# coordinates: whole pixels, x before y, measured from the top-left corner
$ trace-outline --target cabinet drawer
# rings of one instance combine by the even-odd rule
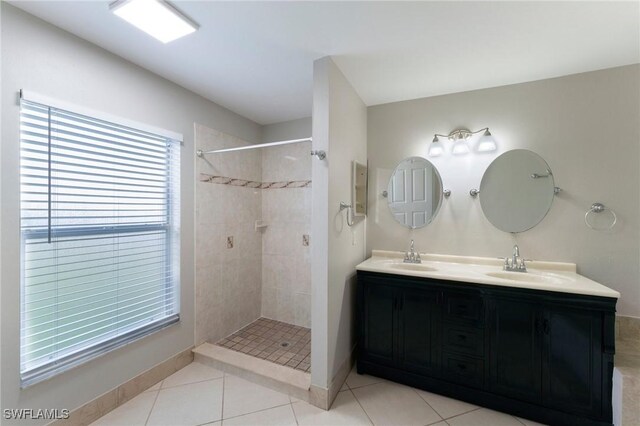
[[[445,303],[444,316],[447,321],[454,322],[471,323],[478,326],[482,324],[484,319],[483,310],[483,302],[481,296],[448,294],[445,297]]]
[[[484,357],[484,334],[482,329],[461,326],[453,324],[444,323],[443,328],[443,342],[446,351],[456,352],[480,357]]]
[[[443,353],[443,367],[444,379],[448,381],[460,383],[470,387],[482,387],[484,380],[484,360],[448,353]]]

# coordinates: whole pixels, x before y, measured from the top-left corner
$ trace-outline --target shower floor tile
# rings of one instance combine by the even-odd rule
[[[265,318],[260,318],[238,331],[215,343],[217,345],[278,364],[306,372],[310,372],[310,351],[311,329]]]

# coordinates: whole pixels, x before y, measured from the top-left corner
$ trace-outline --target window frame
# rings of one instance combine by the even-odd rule
[[[168,151],[165,171],[167,175],[166,183],[164,187],[166,194],[166,214],[162,222],[149,224],[128,224],[120,225],[64,227],[60,229],[50,225],[39,229],[23,229],[20,224],[20,344],[19,348],[20,362],[20,387],[25,388],[62,373],[121,347],[127,345],[163,329],[180,322],[180,298],[181,286],[179,257],[175,258],[172,251],[174,245],[181,247],[179,215],[177,223],[171,214],[176,207],[180,209],[181,190],[180,186],[174,186],[171,177],[176,176],[180,179],[181,167],[177,162],[177,171],[172,170],[171,155]],[[113,337],[107,337],[101,341],[90,343],[85,347],[61,355],[42,365],[23,370],[22,366],[23,346],[23,327],[25,307],[25,253],[26,241],[33,239],[43,239],[61,237],[67,238],[116,234],[123,236],[139,234],[149,232],[164,233],[166,250],[164,254],[167,264],[176,266],[171,274],[167,274],[165,281],[166,298],[173,298],[173,313],[148,324],[140,324],[135,328]],[[183,144],[183,135],[177,133],[79,107],[30,92],[21,91],[19,99],[51,109],[53,108],[92,119],[106,122],[119,127],[152,134],[167,140],[167,150],[180,149]],[[20,217],[22,222],[22,200],[23,194],[20,190]],[[174,200],[177,196],[178,202],[177,207]],[[22,106],[19,113],[22,117]]]

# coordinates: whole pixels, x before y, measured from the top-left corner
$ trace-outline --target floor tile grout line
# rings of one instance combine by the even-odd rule
[[[289,397],[291,409],[293,413],[296,424],[297,425],[299,426],[299,422],[296,415],[295,410],[293,407],[293,401],[291,401],[291,397],[289,394]]]
[[[444,418],[428,401],[427,401],[422,397],[416,388],[410,387],[410,388],[414,390],[415,393],[427,406],[433,410],[433,412],[441,419],[437,422],[433,422],[436,423],[437,423],[445,419]]]
[[[423,398],[418,392],[419,389],[414,388],[400,383],[391,382],[389,383],[394,383],[403,386],[405,386],[415,391],[418,396],[442,419],[437,422],[445,421],[448,424],[447,420],[457,417],[485,408],[486,407],[477,406],[474,408],[464,412],[448,417],[444,417]],[[357,396],[355,396],[354,390],[359,389],[366,387],[372,386],[383,383],[384,383],[389,381],[383,379],[381,382],[371,383],[351,388],[347,383],[347,385],[354,395],[357,401]],[[440,396],[446,397],[447,396],[436,394]],[[519,419],[515,418],[521,423]],[[465,402],[464,400],[460,402]],[[458,401],[460,400],[455,400]],[[508,413],[503,413],[506,414]],[[364,411],[364,407],[363,408]]]
[[[201,423],[194,426],[205,426],[214,424],[218,423],[222,424],[222,420],[217,420],[215,421],[208,421],[204,423]]]
[[[517,421],[523,425],[527,426],[526,425],[526,424],[520,420],[517,416],[513,416],[513,414],[512,417],[514,417],[516,420]]]
[[[478,407],[476,408],[471,410],[463,413],[457,414],[453,416],[447,417],[446,419],[442,419],[448,424],[447,420],[450,420],[470,413],[473,412],[483,409],[485,407]]]
[[[421,389],[411,388],[417,393],[419,397],[423,400],[441,417],[441,421],[449,419],[465,414],[466,414],[480,409],[484,407],[477,406],[474,408],[452,416],[446,417],[445,417],[436,410],[426,399],[422,397],[418,391]],[[458,400],[454,398],[450,398],[444,395],[436,394],[434,395],[436,395],[447,398],[455,400],[456,401],[463,402],[467,403],[464,401]],[[429,391],[424,391],[427,392]]]
[[[150,419],[152,412],[155,407],[157,401],[161,390],[159,389],[156,394],[152,405],[150,409],[144,424],[147,425]]]
[[[384,380],[379,381],[379,382],[364,384],[365,385],[355,386],[353,387],[349,386],[349,389],[352,390],[359,389],[365,387],[371,386],[387,382],[390,383],[394,383],[398,384],[400,383],[392,382],[388,381],[383,379]]]
[[[275,408],[278,408],[293,404],[289,401],[288,403],[276,405],[276,406],[266,408],[254,411],[241,414],[221,419],[221,421],[229,420],[248,415],[253,414],[259,413],[265,411]]]
[[[179,387],[195,384],[202,383],[210,381],[219,380],[224,378],[224,375],[220,377],[214,378],[196,381],[194,382],[185,383],[171,386],[163,387],[162,387],[157,390],[173,389]]]
[[[476,408],[471,409],[467,411],[445,418],[442,419],[447,420],[456,417],[461,416],[465,414],[471,413],[471,412],[479,410],[486,407],[476,406]],[[460,400],[455,400],[458,401]],[[465,401],[460,401],[463,402]]]
[[[221,409],[220,420],[221,424],[223,423],[224,415],[224,408],[226,381],[226,377],[227,373],[223,371],[222,382],[222,398]]]
[[[355,394],[352,389],[347,390],[352,394],[355,400],[358,404],[365,414],[365,415],[371,424],[371,425],[375,425],[371,418],[364,408],[364,407],[359,400]]]

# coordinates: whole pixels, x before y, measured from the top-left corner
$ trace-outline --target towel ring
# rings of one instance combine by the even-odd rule
[[[353,212],[352,205],[344,202],[340,202],[339,206],[339,210],[340,212],[346,209],[347,211],[346,217],[348,226],[352,227],[354,223],[353,216]]]
[[[617,222],[617,216],[615,212],[609,208],[608,208],[602,203],[597,202],[592,204],[590,208],[585,214],[584,220],[586,225],[591,229],[596,230],[610,230],[614,227]],[[599,214],[604,212],[609,212],[612,218],[611,224],[607,227],[603,228],[597,228],[592,225],[589,221],[589,217],[593,214]]]

